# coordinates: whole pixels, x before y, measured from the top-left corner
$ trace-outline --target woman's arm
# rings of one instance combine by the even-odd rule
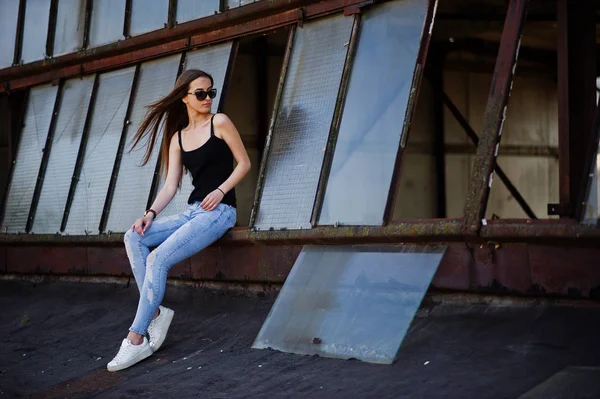
[[[178,142],[177,133],[172,136],[169,148],[169,163],[167,167],[167,175],[165,181],[156,198],[152,204],[151,209],[155,211],[157,215],[168,205],[175,195],[180,181],[183,170],[183,167],[181,159],[181,153],[179,149]]]
[[[237,165],[228,179],[218,187],[224,193],[226,193],[235,187],[250,170],[251,164],[247,153],[240,136],[233,122],[224,114],[215,114],[213,121],[215,128],[215,134],[219,138],[223,139],[229,147],[237,163]],[[201,207],[206,210],[211,210],[215,208],[222,199],[224,195],[219,190],[215,190],[206,197],[201,203]]]

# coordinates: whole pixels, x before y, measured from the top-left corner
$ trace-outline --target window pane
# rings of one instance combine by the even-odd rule
[[[284,284],[252,347],[262,349],[269,348],[291,353],[348,359],[352,358],[375,363],[388,364],[392,363],[437,269],[446,249],[444,246],[308,246],[303,248]]]
[[[41,234],[45,233],[52,234],[59,232],[70,187],[80,144],[85,121],[87,114],[94,81],[94,75],[90,75],[81,79],[77,78],[66,81],[63,86],[63,90],[55,128],[51,150],[32,230],[33,233]]]
[[[240,5],[240,0],[227,0],[227,6],[229,9],[239,7]]]
[[[200,18],[212,15],[219,11],[219,0],[205,0],[201,1],[193,0],[178,0],[176,17],[177,23],[181,23]]]
[[[595,161],[595,163],[592,168],[588,191],[588,197],[586,201],[586,207],[584,211],[584,216],[583,223],[600,227],[600,186],[599,182],[600,170],[600,146]]]
[[[97,234],[118,147],[123,127],[134,71],[133,67],[100,75],[98,91],[96,96],[85,153],[82,170],[78,181],[65,232],[69,234]]]
[[[217,88],[219,94],[213,101],[213,106],[212,113],[217,112],[219,107],[220,95],[223,89],[223,85],[232,47],[232,41],[218,45],[204,48],[186,54],[185,70],[192,69],[199,69],[211,74],[214,80],[214,87]],[[189,196],[193,189],[190,175],[186,173],[183,176],[181,187],[171,202],[162,212],[163,215],[169,215],[179,213],[185,210]]]
[[[285,83],[280,107],[275,124],[267,165],[263,191],[255,225],[256,229],[311,228],[310,220],[326,145],[328,138],[352,26],[353,18],[339,15],[306,24],[297,30]]]
[[[96,0],[93,5],[90,30],[89,47],[95,47],[124,39],[123,32],[125,9],[125,0]]]
[[[50,1],[46,0],[27,0],[25,10],[25,19],[23,37],[23,42],[21,59],[25,63],[34,61],[44,59],[46,54],[46,45],[50,6]]]
[[[169,57],[145,63],[141,65],[134,99],[127,129],[127,139],[119,170],[106,229],[113,232],[124,232],[132,225],[136,218],[143,214],[146,207],[151,185],[160,148],[161,140],[157,141],[149,162],[145,166],[141,165],[146,148],[142,145],[129,152],[132,143],[132,139],[139,127],[147,110],[146,106],[158,100],[169,93],[173,89],[180,61],[181,55],[177,54]]]
[[[130,31],[130,35],[133,36],[155,30],[164,28],[168,21],[168,16],[169,0],[154,0],[150,1],[144,0],[132,0],[132,7]]]
[[[85,20],[86,3],[85,0],[59,0],[58,5],[56,27],[54,49],[53,55],[57,56],[77,51],[82,48],[83,35]]]
[[[16,37],[16,33],[18,17],[19,1],[0,1],[0,47],[3,51],[0,51],[0,68],[8,67],[12,65],[14,56],[14,48]]]
[[[409,96],[428,2],[424,0],[404,0],[389,2],[369,9],[364,16],[341,123],[319,224],[380,225],[382,221]]]
[[[3,222],[2,231],[9,233],[24,232],[37,180],[39,170],[50,124],[58,86],[43,85],[30,89],[24,126],[22,131],[6,204],[5,215]]]

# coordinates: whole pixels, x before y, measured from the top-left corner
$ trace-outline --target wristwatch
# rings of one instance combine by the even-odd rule
[[[145,211],[143,216],[145,217],[150,213],[154,214],[153,215],[153,220],[157,216],[155,211],[153,209],[149,209]]]

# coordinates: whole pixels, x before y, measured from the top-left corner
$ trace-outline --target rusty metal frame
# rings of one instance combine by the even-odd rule
[[[86,5],[84,23],[84,28],[82,42],[82,51],[88,47],[89,41],[91,23],[92,19],[93,3],[94,0],[86,0]]]
[[[71,206],[74,199],[75,191],[78,184],[84,160],[84,156],[87,145],[91,120],[95,107],[96,98],[99,84],[99,74],[96,74],[94,81],[87,114],[85,121],[80,144],[69,191],[61,223],[60,232],[64,231],[66,228]]]
[[[18,18],[16,32],[14,52],[13,65],[18,67],[21,63],[22,48],[24,31],[25,20],[26,4],[26,0],[20,0],[19,4],[18,13]]]
[[[257,178],[257,182],[253,204],[251,211],[249,223],[249,228],[254,228],[254,226],[259,208],[261,198],[264,185],[266,171],[266,167],[271,147],[273,133],[283,94],[284,87],[295,37],[296,26],[292,26],[289,31],[280,77],[274,102],[272,115],[268,133],[266,139],[262,157]]]
[[[27,233],[31,232],[33,225],[43,185],[51,151],[58,117],[58,113],[62,101],[64,86],[64,81],[59,81],[56,96],[49,127],[40,165],[37,179],[28,216],[25,230]]]
[[[482,220],[485,214],[499,145],[514,73],[516,65],[522,30],[526,17],[529,0],[510,0],[501,39],[500,46],[492,78],[492,82],[484,115],[482,132],[474,161],[474,169],[470,180],[461,228],[465,235],[477,235],[482,225]]]
[[[125,0],[125,10],[124,15],[123,32],[123,36],[127,39],[131,38],[131,26],[132,8],[132,4],[133,0]]]
[[[58,8],[58,0],[51,0],[49,15],[48,29],[47,33],[46,50],[46,57],[48,58],[53,56],[54,52],[55,41],[56,27]]]
[[[321,213],[334,155],[347,94],[349,82],[354,62],[361,25],[361,16],[358,11],[354,17],[353,25],[351,33],[337,97],[333,115],[328,139],[325,151],[311,217],[311,226],[317,226]]]
[[[161,29],[124,40],[90,49],[86,49],[47,60],[10,67],[0,70],[0,82],[6,82],[6,87],[0,87],[0,91],[14,90],[53,80],[132,65],[145,60],[175,53],[195,47],[224,41],[239,37],[262,32],[285,26],[292,25],[303,19],[311,19],[343,11],[347,8],[362,4],[365,0],[330,0],[325,2],[317,0],[271,0],[257,2],[219,14],[176,25],[169,29]],[[87,0],[86,9],[86,24],[84,32],[84,49],[89,45],[89,31],[94,0]],[[389,0],[379,0],[376,2],[384,2]]]
[[[99,231],[101,235],[106,229],[115,189],[125,146],[126,145],[127,135],[130,123],[131,112],[137,91],[140,71],[140,64],[138,64],[135,69],[133,78],[126,112],[116,156],[113,167],[105,201],[99,225]]]
[[[168,19],[167,26],[169,29],[174,27],[176,24],[176,19],[177,9],[178,3],[177,5],[177,0],[169,0],[168,13]]]
[[[429,0],[428,6],[422,30],[421,40],[414,71],[410,94],[405,113],[403,125],[395,161],[387,199],[383,217],[383,224],[386,225],[391,222],[400,186],[400,178],[402,174],[402,168],[404,157],[404,152],[410,131],[412,118],[416,108],[418,98],[432,33],[436,10],[437,10],[438,0]]]
[[[154,201],[159,189],[161,170],[162,155],[161,146],[162,145],[159,141],[157,151],[159,151],[156,162],[153,177],[150,188],[147,201],[146,209],[149,209]],[[176,80],[180,76],[183,71],[186,62],[187,52],[182,52],[176,76]]]

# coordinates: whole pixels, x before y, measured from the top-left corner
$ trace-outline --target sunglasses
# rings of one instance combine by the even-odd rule
[[[197,100],[201,101],[206,100],[207,96],[211,99],[215,98],[217,94],[217,89],[214,88],[207,91],[203,90],[198,90],[192,93],[186,93],[189,94],[194,95],[196,96]]]

